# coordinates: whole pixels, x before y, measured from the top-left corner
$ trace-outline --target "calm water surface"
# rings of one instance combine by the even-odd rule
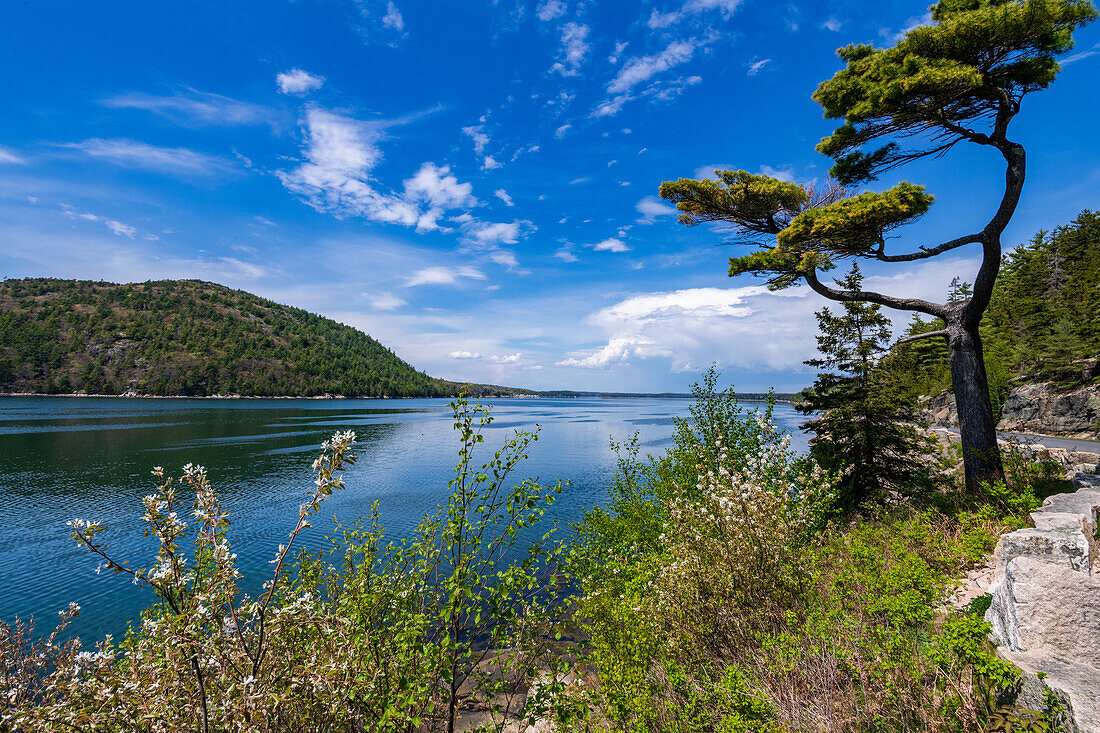
[[[323,440],[337,430],[355,430],[359,462],[345,474],[347,489],[326,501],[312,531],[298,537],[302,547],[320,547],[337,521],[350,522],[367,515],[376,500],[388,535],[399,539],[445,499],[458,448],[447,400],[215,400],[40,397],[0,399],[0,620],[37,616],[51,626],[59,610],[74,600],[84,608],[73,629],[89,641],[108,633],[121,634],[153,597],[118,574],[96,574],[97,559],[72,541],[65,523],[71,518],[100,519],[109,527],[100,537],[133,568],[150,566],[156,543],[143,535],[141,497],[152,492],[151,466],[162,465],[173,475],[187,462],[204,465],[231,518],[230,542],[238,556],[246,590],[255,592],[271,570],[269,560],[296,520],[296,510],[313,483],[309,466]],[[486,452],[517,430],[541,429],[541,436],[515,478],[538,477],[548,484],[559,479],[572,481],[547,516],[562,523],[579,520],[584,509],[604,502],[616,465],[608,438],[622,440],[637,431],[645,452],[660,454],[671,442],[674,417],[686,416],[691,401],[675,399],[490,399],[495,419],[486,437]],[[794,447],[804,449],[807,441],[796,429],[802,417],[786,404],[776,406],[775,421],[794,433]]]

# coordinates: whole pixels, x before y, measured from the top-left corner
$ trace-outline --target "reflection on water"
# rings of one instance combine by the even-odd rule
[[[334,527],[326,519],[348,523],[368,514],[375,500],[389,536],[406,537],[421,517],[444,501],[458,448],[446,400],[232,400],[79,398],[0,398],[0,525],[5,535],[0,545],[0,619],[35,615],[48,625],[70,600],[84,607],[74,629],[87,638],[122,632],[152,597],[115,575],[95,575],[96,559],[73,543],[64,522],[74,517],[102,520],[110,529],[102,535],[117,557],[138,568],[149,564],[156,542],[143,536],[140,499],[152,491],[150,468],[162,464],[173,476],[188,461],[205,466],[232,520],[230,538],[248,589],[254,592],[271,570],[268,562],[296,519],[296,508],[313,484],[309,466],[322,441],[338,429],[356,431],[359,460],[345,475],[347,489],[325,502],[314,531],[300,535],[302,546],[319,547]],[[496,419],[486,437],[486,452],[517,430],[542,430],[519,476],[572,482],[547,517],[562,524],[580,519],[583,509],[604,501],[616,464],[608,439],[621,440],[636,432],[644,449],[657,454],[670,445],[674,418],[687,415],[689,401],[672,399],[491,399]],[[781,426],[796,432],[801,417],[789,406],[779,404],[774,415]],[[805,437],[795,434],[796,448],[805,448]]]

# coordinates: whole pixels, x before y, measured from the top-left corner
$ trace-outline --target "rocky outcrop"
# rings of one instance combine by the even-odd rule
[[[998,430],[1012,432],[1030,432],[1086,438],[1095,438],[1100,430],[1100,386],[1089,386],[1067,391],[1056,390],[1052,385],[1044,383],[1022,385],[1013,389],[1006,400]]]
[[[995,550],[992,601],[986,616],[992,627],[991,638],[998,646],[998,653],[1025,672],[1017,704],[1028,709],[1043,710],[1046,704],[1042,696],[1048,691],[1061,699],[1069,718],[1065,725],[1067,732],[1100,733],[1100,547],[1095,536],[1100,508],[1100,476],[1080,473],[1074,480],[1075,493],[1049,497],[1032,516],[1034,527],[1002,535]]]
[[[1094,385],[1066,391],[1059,390],[1049,383],[1033,383],[1014,387],[1005,402],[998,428],[1001,432],[1033,433],[1095,440],[1100,438],[1100,386]],[[954,393],[948,389],[937,395],[921,397],[918,406],[922,420],[932,425],[957,426],[958,422]]]

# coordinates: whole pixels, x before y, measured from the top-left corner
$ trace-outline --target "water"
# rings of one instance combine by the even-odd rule
[[[128,559],[132,568],[150,566],[156,543],[143,533],[141,497],[152,492],[151,467],[162,464],[172,476],[187,462],[204,465],[231,518],[230,543],[238,556],[246,590],[254,592],[271,571],[270,561],[296,520],[298,506],[312,487],[310,464],[322,442],[336,430],[355,430],[359,462],[344,474],[347,488],[325,502],[312,530],[299,536],[300,547],[321,547],[337,521],[350,522],[367,515],[376,499],[388,536],[406,536],[424,515],[445,500],[458,448],[447,400],[215,400],[40,397],[0,399],[0,619],[39,617],[44,632],[53,626],[58,611],[74,600],[84,609],[72,628],[87,640],[123,632],[153,597],[121,575],[96,573],[97,559],[72,541],[65,523],[72,518],[99,519],[110,528],[101,536],[117,559]],[[603,502],[616,468],[608,438],[621,440],[637,432],[645,453],[660,454],[671,442],[674,417],[686,416],[691,401],[676,399],[492,399],[494,419],[485,446],[497,445],[517,429],[532,430],[541,424],[541,436],[515,478],[538,477],[544,482],[572,481],[546,518],[562,523],[580,520],[583,510]],[[788,405],[776,405],[775,419],[794,434],[794,447],[804,450],[807,440],[796,429],[803,418]]]

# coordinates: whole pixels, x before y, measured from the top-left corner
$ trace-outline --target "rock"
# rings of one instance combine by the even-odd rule
[[[1088,539],[1081,530],[1082,521],[1079,517],[1076,527],[1067,529],[1022,529],[1002,536],[999,540],[994,553],[994,583],[1000,583],[1006,579],[1005,570],[1013,560],[1021,558],[1032,558],[1043,561],[1052,566],[1064,567],[1075,572],[1089,572],[1091,561],[1091,547]]]
[[[1100,698],[1095,691],[1100,690],[1100,672],[1095,668],[1082,665],[1038,652],[1015,652],[999,650],[1001,656],[1018,667],[1023,672],[1019,692],[1014,702],[1021,708],[1032,710],[1044,710],[1046,703],[1043,693],[1048,691],[1058,698],[1066,709],[1067,719],[1063,724],[1065,733],[1100,733]]]
[[[1079,490],[1093,488],[1100,492],[1100,474],[1083,472],[1077,472],[1072,480],[1074,488]]]
[[[1068,391],[1060,391],[1047,382],[1021,385],[1012,389],[1004,405],[999,430],[1014,432],[1033,432],[1045,434],[1073,434],[1086,437],[1097,434],[1097,426],[1100,421],[1100,386],[1088,386]]]
[[[993,636],[998,643],[1012,651],[1036,652],[1088,666],[1095,664],[1100,653],[1100,580],[1078,571],[1046,561],[1029,557],[1016,557],[1007,564],[1003,581],[994,589],[994,602],[987,613],[987,619],[993,626]]]

